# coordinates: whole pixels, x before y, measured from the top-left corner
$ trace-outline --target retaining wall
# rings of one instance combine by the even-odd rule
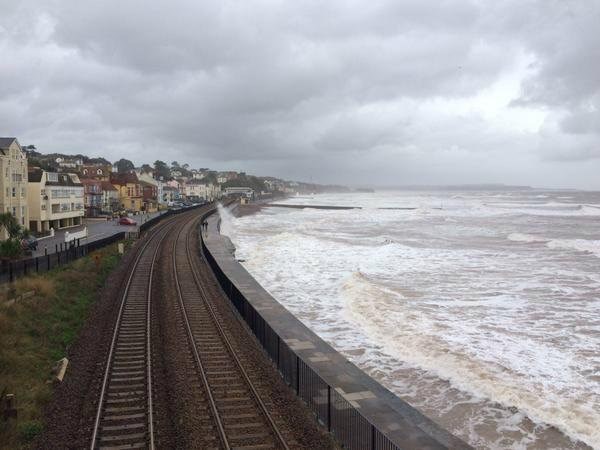
[[[227,296],[260,342],[286,382],[308,406],[319,420],[345,448],[360,450],[369,449],[386,450],[409,449],[467,449],[471,447],[439,426],[375,381],[330,346],[304,325],[278,302],[234,259],[234,247],[228,238],[219,234],[219,219],[213,210],[202,217],[209,222],[208,232],[200,232],[202,250],[218,281]]]

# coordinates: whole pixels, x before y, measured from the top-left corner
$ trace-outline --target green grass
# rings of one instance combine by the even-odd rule
[[[96,299],[110,272],[116,267],[120,259],[116,244],[93,253],[101,257],[96,262],[94,256],[88,256],[42,275],[22,278],[11,285],[0,295],[0,392],[4,389],[15,395],[18,412],[18,419],[4,422],[0,416],[0,449],[28,448],[37,435],[43,431],[43,409],[52,396],[52,384],[48,383],[52,376],[52,368],[57,360],[67,356],[68,348],[74,341],[87,316],[90,307]],[[33,296],[10,305],[7,300],[23,293],[35,291]]]

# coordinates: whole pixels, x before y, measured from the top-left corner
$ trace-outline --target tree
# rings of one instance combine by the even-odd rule
[[[153,169],[150,165],[146,164],[143,164],[141,167],[141,172],[144,173],[150,173],[154,170]]]
[[[125,173],[135,169],[135,167],[133,163],[129,160],[123,158],[121,159],[114,164],[117,168],[117,172],[121,173]]]
[[[171,178],[170,175],[170,170],[166,163],[162,161],[158,160],[157,159],[154,163],[154,176],[156,179],[160,179],[167,180]]]
[[[4,213],[0,213],[0,229],[5,228],[9,236],[7,240],[0,242],[0,257],[9,258],[17,258],[21,256],[23,251],[21,245],[21,240],[29,236],[29,231],[21,226],[15,216],[8,212]]]
[[[171,163],[171,167],[174,168],[179,168],[179,163],[176,161],[172,161]]]

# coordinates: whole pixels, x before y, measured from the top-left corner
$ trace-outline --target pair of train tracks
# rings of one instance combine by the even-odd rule
[[[206,392],[210,408],[222,446],[226,449],[234,448],[257,449],[279,448],[288,449],[288,445],[268,411],[262,399],[236,354],[227,336],[209,299],[209,295],[201,283],[193,254],[195,248],[191,238],[196,229],[193,221],[180,230],[173,244],[172,258],[173,272],[181,312],[198,371]]]
[[[234,350],[210,302],[209,297],[200,280],[193,253],[194,249],[192,236],[197,230],[198,214],[186,214],[183,219],[172,220],[156,228],[136,257],[123,294],[106,365],[90,448],[122,449],[129,448],[155,448],[154,415],[152,383],[151,314],[152,302],[157,301],[152,285],[158,253],[168,235],[174,237],[172,246],[164,248],[171,259],[177,303],[198,377],[205,393],[198,401],[206,402],[213,426],[211,432],[216,434],[215,447],[227,449],[235,448],[253,450],[273,448],[288,449],[286,442]],[[178,227],[175,234],[170,232]]]

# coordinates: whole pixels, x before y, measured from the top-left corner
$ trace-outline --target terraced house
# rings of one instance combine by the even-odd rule
[[[16,138],[12,137],[0,137],[0,211],[12,213],[21,225],[27,227],[29,223],[28,194],[27,187],[27,158]],[[0,238],[4,239],[8,238],[6,232],[3,228],[0,232]]]
[[[49,230],[81,225],[84,214],[84,188],[78,176],[73,173],[65,173],[49,172],[32,166],[28,173],[28,199],[30,207],[29,222],[31,231],[44,232]]]
[[[143,189],[135,172],[129,172],[127,173],[112,173],[110,176],[110,182],[118,191],[121,208],[122,209],[134,212],[138,212],[142,210],[143,202]]]

